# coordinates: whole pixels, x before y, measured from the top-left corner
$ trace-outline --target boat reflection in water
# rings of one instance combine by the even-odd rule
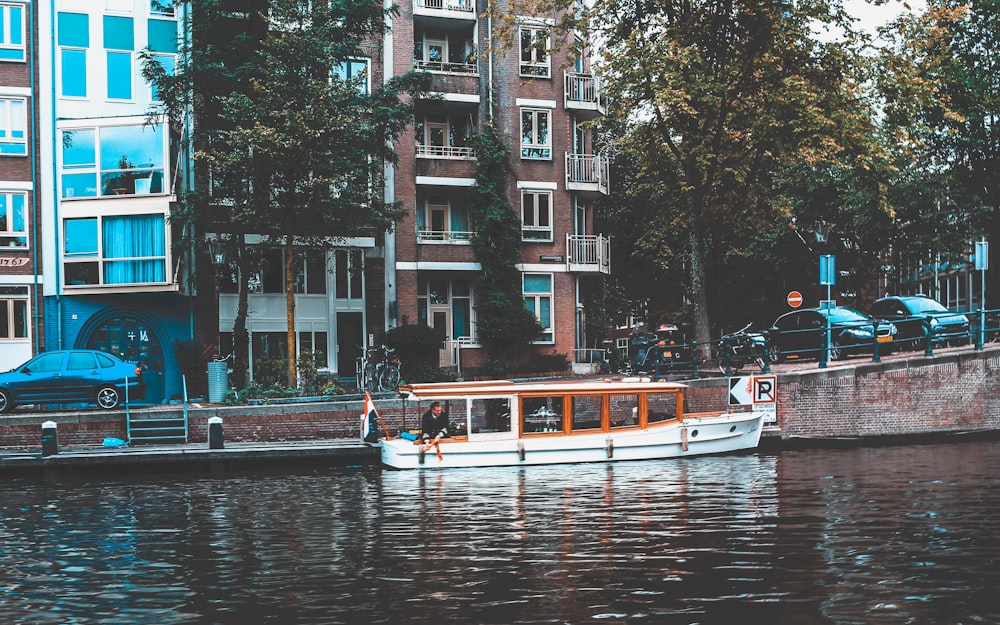
[[[415,623],[610,623],[703,624],[1000,623],[1000,537],[999,441],[944,444],[693,457],[630,462],[455,469],[446,471],[383,471],[373,467],[270,475],[229,475],[222,479],[124,478],[100,483],[8,481],[0,485],[1,623],[117,623],[170,625],[192,623]]]

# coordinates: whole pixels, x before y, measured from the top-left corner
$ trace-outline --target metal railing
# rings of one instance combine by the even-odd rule
[[[414,68],[418,70],[468,75],[478,74],[478,67],[475,63],[433,61],[418,59],[414,59]]]
[[[610,238],[602,235],[573,235],[567,234],[567,243],[566,252],[568,266],[591,266],[603,273],[610,273],[610,257],[611,253]]]
[[[474,148],[469,147],[447,146],[442,146],[418,144],[416,150],[417,157],[443,158],[464,159],[470,159],[475,158]]]
[[[566,172],[567,184],[587,184],[596,185],[601,192],[607,194],[609,190],[609,182],[610,174],[608,161],[600,155],[590,154],[580,154],[566,153]]]
[[[600,79],[590,74],[571,72],[566,72],[564,79],[564,96],[567,104],[578,103],[594,104],[598,110],[603,110],[604,106]]]
[[[419,8],[438,10],[443,10],[467,12],[475,12],[475,0],[415,0],[415,6]]]

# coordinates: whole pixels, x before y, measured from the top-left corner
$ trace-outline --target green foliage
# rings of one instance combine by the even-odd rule
[[[385,344],[395,349],[400,360],[400,372],[403,379],[409,381],[432,381],[422,379],[422,373],[432,368],[433,364],[437,362],[439,350],[442,348],[445,337],[444,333],[422,324],[417,324],[400,326],[391,329],[386,332],[383,339]]]
[[[449,369],[436,367],[431,365],[423,364],[413,368],[410,374],[405,377],[406,382],[419,383],[452,382],[456,381],[457,377],[455,373]]]
[[[208,382],[207,377],[207,363],[217,355],[215,346],[209,343],[205,343],[198,339],[192,340],[175,340],[173,344],[174,356],[182,375],[186,377],[188,397],[206,397],[207,393]]]
[[[505,139],[493,125],[487,125],[481,134],[473,136],[470,141],[477,157],[475,175],[477,184],[473,187],[469,211],[475,227],[472,243],[483,270],[477,279],[477,329],[480,341],[489,358],[509,362],[524,356],[530,349],[530,342],[541,334],[542,329],[535,317],[524,305],[521,283],[521,275],[516,266],[520,256],[521,235],[520,222],[506,195],[508,184],[510,149]]]

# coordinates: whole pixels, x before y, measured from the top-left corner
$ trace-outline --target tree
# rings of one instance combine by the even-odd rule
[[[653,3],[642,0],[597,0],[588,16],[595,39],[603,42],[601,72],[606,92],[616,97],[608,120],[619,125],[621,138],[613,147],[629,157],[637,168],[634,190],[655,203],[657,230],[651,230],[638,242],[650,252],[659,248],[652,270],[662,273],[683,273],[696,340],[707,342],[710,337],[710,298],[725,260],[741,254],[758,231],[778,221],[788,223],[792,208],[775,182],[784,168],[801,164],[822,168],[852,166],[846,159],[877,152],[869,107],[861,95],[859,56],[848,16],[838,2],[770,2],[666,0]],[[846,30],[847,39],[819,42],[813,30],[827,24]]]
[[[430,75],[412,72],[369,88],[367,73],[354,75],[352,62],[368,56],[366,44],[380,44],[393,9],[384,9],[381,3],[340,0],[319,3],[306,0],[273,0],[250,3],[201,0],[192,3],[191,44],[183,50],[184,61],[174,75],[166,73],[149,50],[145,51],[144,74],[164,96],[163,110],[179,123],[193,110],[195,159],[201,173],[210,173],[212,184],[186,197],[184,212],[203,229],[213,224],[236,234],[238,259],[246,265],[245,232],[261,234],[266,243],[283,247],[287,321],[288,386],[296,386],[295,282],[298,274],[297,248],[333,246],[337,238],[391,229],[401,214],[398,206],[384,202],[384,166],[395,158],[391,142],[411,120],[412,108],[405,96],[423,95],[430,87]],[[245,324],[248,271],[240,274],[241,310],[237,324]]]

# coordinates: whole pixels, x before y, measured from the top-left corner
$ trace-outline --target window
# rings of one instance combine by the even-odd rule
[[[94,369],[96,368],[95,357],[91,352],[70,352],[67,363],[67,370],[83,370]]]
[[[328,367],[327,353],[329,353],[328,342],[328,334],[325,332],[298,332],[298,346],[300,359],[305,352],[313,352],[313,363],[316,368],[323,368]]]
[[[543,329],[542,334],[535,342],[549,343],[554,342],[552,307],[552,274],[527,274],[523,275],[523,291],[526,308],[535,315]]]
[[[475,55],[474,33],[470,31],[462,32],[431,32],[416,32],[414,44],[414,68],[431,71],[467,74],[475,74],[478,70],[474,59]]]
[[[156,54],[152,56],[154,60],[160,63],[164,70],[164,72],[167,76],[171,76],[174,74],[176,67],[176,58],[174,55],[162,54]],[[160,101],[158,90],[155,84],[150,84],[150,97],[155,103]]]
[[[168,179],[165,166],[167,144],[163,125],[134,125],[64,130],[62,134],[62,155],[61,186],[63,199],[111,196],[157,194],[165,192],[164,181]]]
[[[465,207],[453,205],[449,200],[441,198],[430,198],[425,201],[421,210],[418,210],[416,216],[418,240],[422,242],[433,241],[467,241],[471,238],[471,234],[468,217],[468,213]]]
[[[453,340],[464,339],[474,339],[472,312],[472,295],[468,280],[461,278],[449,279],[447,275],[418,275],[418,306],[420,323],[430,326],[440,331]]]
[[[0,98],[0,155],[27,155],[26,117],[27,101],[23,98]]]
[[[370,94],[370,74],[369,67],[370,63],[369,59],[350,59],[335,65],[331,73],[334,78],[342,82],[349,82],[355,86],[359,94],[366,95]]]
[[[150,214],[76,218],[64,220],[64,267],[65,281],[68,286],[97,286],[158,283],[166,283],[166,239],[165,218],[163,214]]]
[[[415,128],[417,147],[417,156],[436,158],[471,158],[474,154],[472,148],[468,146],[468,141],[471,134],[471,118],[464,116],[450,117],[446,115],[426,115],[417,119]]]
[[[27,201],[25,193],[11,192],[0,192],[0,249],[24,249],[28,248],[27,225]]]
[[[530,159],[551,160],[550,116],[552,111],[543,109],[522,109],[521,115],[522,125],[521,155],[522,159]]]
[[[0,8],[0,61],[26,61],[25,37],[25,5],[1,3]]]
[[[572,417],[571,426],[573,431],[600,429],[602,426],[602,410],[603,398],[599,395],[589,395],[585,396],[570,396],[572,409],[571,412]]]
[[[147,23],[147,27],[148,45],[151,52],[172,54],[176,54],[178,50],[178,44],[177,21],[173,20],[159,19],[150,19]]]
[[[133,18],[105,15],[103,19],[104,36],[104,47],[106,51],[107,87],[107,99],[132,100],[132,52],[134,48],[134,37]]]
[[[28,286],[10,286],[4,287],[0,286],[0,340],[9,339],[28,339]]]
[[[320,249],[303,251],[298,254],[297,271],[295,279],[295,293],[302,294],[325,294],[327,281],[326,262],[326,255],[324,250]]]
[[[520,72],[521,76],[550,77],[549,36],[547,27],[522,26],[520,30]]]
[[[552,216],[552,193],[548,191],[542,191],[522,190],[522,239],[526,241],[553,241]]]
[[[175,13],[175,9],[171,0],[150,0],[150,13],[153,15],[165,16],[170,17],[174,17]]]
[[[58,31],[57,42],[59,47],[60,65],[61,74],[60,79],[60,95],[64,97],[87,97],[87,50],[89,46],[89,19],[87,14],[60,12],[57,18],[57,25]]]
[[[362,251],[357,249],[348,250],[342,249],[335,251],[334,258],[335,265],[334,269],[335,295],[336,299],[363,299],[363,276],[364,268]]]

